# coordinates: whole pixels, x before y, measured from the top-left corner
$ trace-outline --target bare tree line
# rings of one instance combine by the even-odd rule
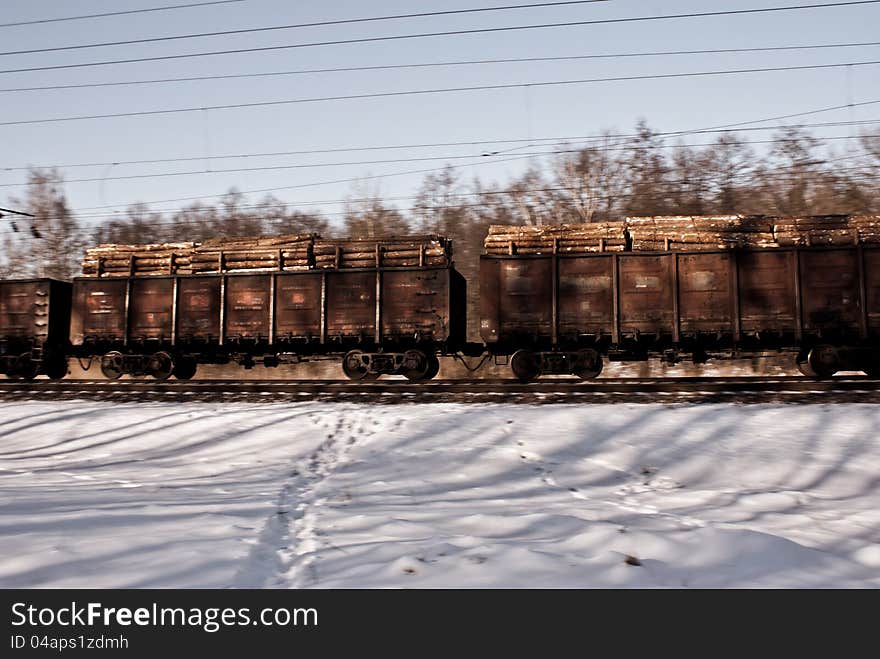
[[[9,206],[32,213],[35,218],[3,218],[0,276],[70,278],[78,273],[83,247],[99,242],[133,243],[203,239],[218,236],[305,233],[374,237],[415,232],[437,232],[454,238],[457,267],[469,281],[470,318],[478,318],[478,264],[482,241],[490,224],[521,224],[534,225],[615,220],[631,215],[727,214],[812,215],[842,213],[880,213],[880,136],[864,133],[856,139],[838,142],[849,146],[831,148],[802,128],[792,127],[777,132],[762,155],[736,133],[722,133],[706,146],[695,146],[668,140],[640,121],[633,137],[620,138],[609,132],[588,146],[561,145],[543,162],[534,159],[523,174],[506,183],[486,183],[477,178],[465,180],[453,166],[425,176],[410,206],[401,209],[383,199],[379,190],[365,183],[354,186],[343,208],[343,219],[335,222],[318,212],[297,209],[269,194],[254,203],[232,189],[216,204],[194,203],[170,214],[159,213],[140,203],[130,205],[122,218],[92,226],[76,219],[66,200],[61,174],[55,170],[30,170],[26,196],[9,200]]]

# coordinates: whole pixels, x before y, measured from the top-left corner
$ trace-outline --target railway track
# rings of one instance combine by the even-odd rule
[[[297,380],[203,380],[181,381],[125,380],[0,381],[0,401],[22,400],[71,399],[135,401],[242,401],[255,402],[316,400],[387,403],[459,402],[468,403],[507,402],[536,403],[681,402],[880,402],[880,380],[854,376],[818,381],[797,377],[742,377],[720,378],[696,377],[668,378],[602,378],[590,381],[567,379],[549,379],[526,383],[509,380],[438,380],[422,383],[391,379],[366,382],[330,380],[313,381]]]

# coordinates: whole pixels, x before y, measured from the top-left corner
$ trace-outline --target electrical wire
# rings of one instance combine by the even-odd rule
[[[319,168],[387,164],[398,164],[416,162],[449,161],[471,159],[481,156],[473,154],[444,154],[446,155],[403,158],[353,161],[341,161],[314,163],[301,163],[285,165],[271,165],[251,167],[216,169],[210,169],[111,176],[89,177],[64,180],[65,184],[105,181],[112,181],[160,178],[212,174],[247,173]],[[641,145],[622,147],[610,147],[601,151],[636,151],[642,149],[689,148],[714,145],[712,143],[701,144]],[[829,136],[813,137],[812,139],[823,141],[854,140],[865,138],[880,137],[880,133],[874,134]],[[580,153],[584,148],[532,152],[520,154],[525,157],[535,157],[575,153]],[[786,142],[789,138],[778,138],[765,140],[743,141],[742,145],[775,144]],[[0,188],[28,186],[38,183],[0,183]]]
[[[213,1],[148,8],[108,12],[85,15],[23,21],[0,24],[0,28],[52,23],[108,17],[125,15],[146,13],[216,5],[238,3],[246,1],[247,0],[211,0]]]
[[[880,46],[880,42],[852,42],[846,43],[759,47],[664,51],[653,51],[561,56],[449,61],[434,62],[304,69],[285,71],[260,72],[239,74],[226,74],[168,78],[134,80],[28,87],[0,88],[0,93],[9,93],[145,85],[217,80],[245,79],[314,74],[432,68],[503,64],[573,61],[600,59],[629,58],[714,54],[749,53]]]
[[[358,100],[480,91],[494,91],[521,88],[565,86],[605,82],[648,80],[725,75],[791,71],[880,65],[880,60],[824,64],[691,72],[567,80],[545,81],[483,85],[367,93],[240,103],[193,107],[161,109],[86,115],[78,115],[0,122],[0,126],[28,125],[76,121],[153,116],[214,110],[247,109],[261,107],[271,107],[296,104]]]
[[[610,139],[629,139],[639,137],[637,133],[609,133],[603,134],[502,139],[488,140],[474,140],[454,142],[420,143],[296,150],[290,151],[233,153],[217,155],[200,155],[138,160],[123,160],[83,163],[44,164],[36,165],[0,167],[0,171],[10,172],[38,169],[65,169],[99,167],[136,165],[252,158],[395,150],[406,150],[445,147],[470,147],[484,145],[526,143],[526,147],[546,142],[553,142],[561,144],[572,141],[580,142],[599,141]],[[775,130],[791,128],[819,128],[849,126],[860,126],[880,123],[880,118],[862,120],[792,124],[784,124],[697,131],[701,134],[747,132]],[[680,130],[670,132],[652,132],[652,136],[659,137],[681,135]],[[499,152],[480,154],[480,156],[494,155]]]
[[[189,58],[306,48],[407,40],[411,39],[469,35],[606,24],[698,18],[803,10],[877,4],[880,0],[854,0],[850,2],[829,3],[711,12],[700,12],[623,18],[537,24],[463,30],[457,30],[324,41],[181,54],[110,60],[105,61],[0,70],[0,73],[15,73],[113,65],[143,62],[176,60]],[[203,36],[218,36],[241,33],[241,30],[191,35],[182,35],[144,40],[110,42],[51,49],[43,49],[5,52],[0,55],[14,55],[80,48],[127,45],[149,41],[167,40]],[[300,26],[274,26],[265,28],[254,28],[247,31],[288,29]]]
[[[538,8],[546,9],[550,7],[591,4],[607,2],[611,0],[571,0],[561,1],[463,9],[413,13],[349,19],[327,20],[304,23],[218,31],[127,40],[14,51],[0,52],[0,56],[42,53],[106,47],[152,43],[210,37],[259,33],[271,31],[333,26],[362,23],[467,14],[499,12],[515,10]],[[858,3],[841,3],[845,4],[860,4]]]

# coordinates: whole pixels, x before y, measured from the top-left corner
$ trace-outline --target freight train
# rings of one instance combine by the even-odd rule
[[[846,369],[880,377],[880,250],[872,218],[687,218],[539,228],[491,227],[480,262],[480,342],[468,342],[466,332],[467,285],[452,261],[451,241],[437,235],[355,241],[317,241],[251,245],[241,257],[241,243],[181,247],[166,253],[129,250],[127,260],[117,252],[90,261],[85,275],[68,283],[45,279],[0,282],[0,367],[12,378],[65,377],[68,357],[98,368],[105,377],[138,376],[193,378],[200,363],[277,366],[319,359],[337,359],[348,379],[363,380],[396,373],[418,382],[437,376],[440,356],[478,357],[509,365],[515,378],[526,382],[545,374],[570,374],[586,380],[599,376],[606,360],[641,360],[659,356],[669,361],[748,357],[768,350],[789,351],[804,376],[826,378]]]

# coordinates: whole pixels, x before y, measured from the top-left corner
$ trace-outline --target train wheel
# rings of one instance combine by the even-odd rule
[[[539,377],[541,371],[539,357],[532,352],[527,350],[518,350],[511,356],[510,365],[512,370],[517,379],[523,382],[529,382]]]
[[[63,355],[57,354],[50,357],[44,364],[44,371],[48,378],[55,380],[63,379],[68,373],[68,365],[67,358]]]
[[[440,368],[440,364],[439,360],[437,356],[433,354],[428,356],[429,363],[429,367],[427,372],[425,376],[425,380],[430,380],[436,377],[439,372]]]
[[[802,375],[811,378],[815,378],[816,374],[809,364],[807,359],[808,355],[808,352],[802,351],[797,355],[795,360],[798,369]]]
[[[603,369],[603,360],[601,354],[597,351],[593,349],[580,350],[576,355],[572,368],[572,373],[579,378],[586,380],[593,379],[599,376]]]
[[[181,380],[188,380],[194,377],[197,371],[197,361],[191,357],[181,357],[174,361],[173,374],[176,379]]]
[[[17,376],[27,380],[32,380],[37,376],[40,367],[39,363],[34,361],[30,352],[25,352],[16,359],[15,366],[15,371]]]
[[[840,369],[840,361],[837,351],[833,346],[827,345],[820,345],[811,349],[807,358],[807,362],[809,366],[818,378],[830,378]]]
[[[342,362],[342,368],[345,375],[351,380],[362,380],[368,377],[368,370],[363,358],[364,353],[359,350],[352,350],[345,355]]]
[[[102,358],[100,368],[103,375],[108,379],[114,380],[120,378],[123,373],[123,355],[117,351],[112,351],[105,354]]]
[[[430,371],[431,363],[428,355],[420,350],[409,350],[404,353],[404,360],[408,368],[403,369],[403,373],[407,379],[414,381],[421,381],[429,379],[428,375]]]
[[[146,368],[146,372],[158,380],[165,380],[170,377],[174,369],[174,362],[170,354],[163,351],[159,351],[150,356],[147,361]]]

